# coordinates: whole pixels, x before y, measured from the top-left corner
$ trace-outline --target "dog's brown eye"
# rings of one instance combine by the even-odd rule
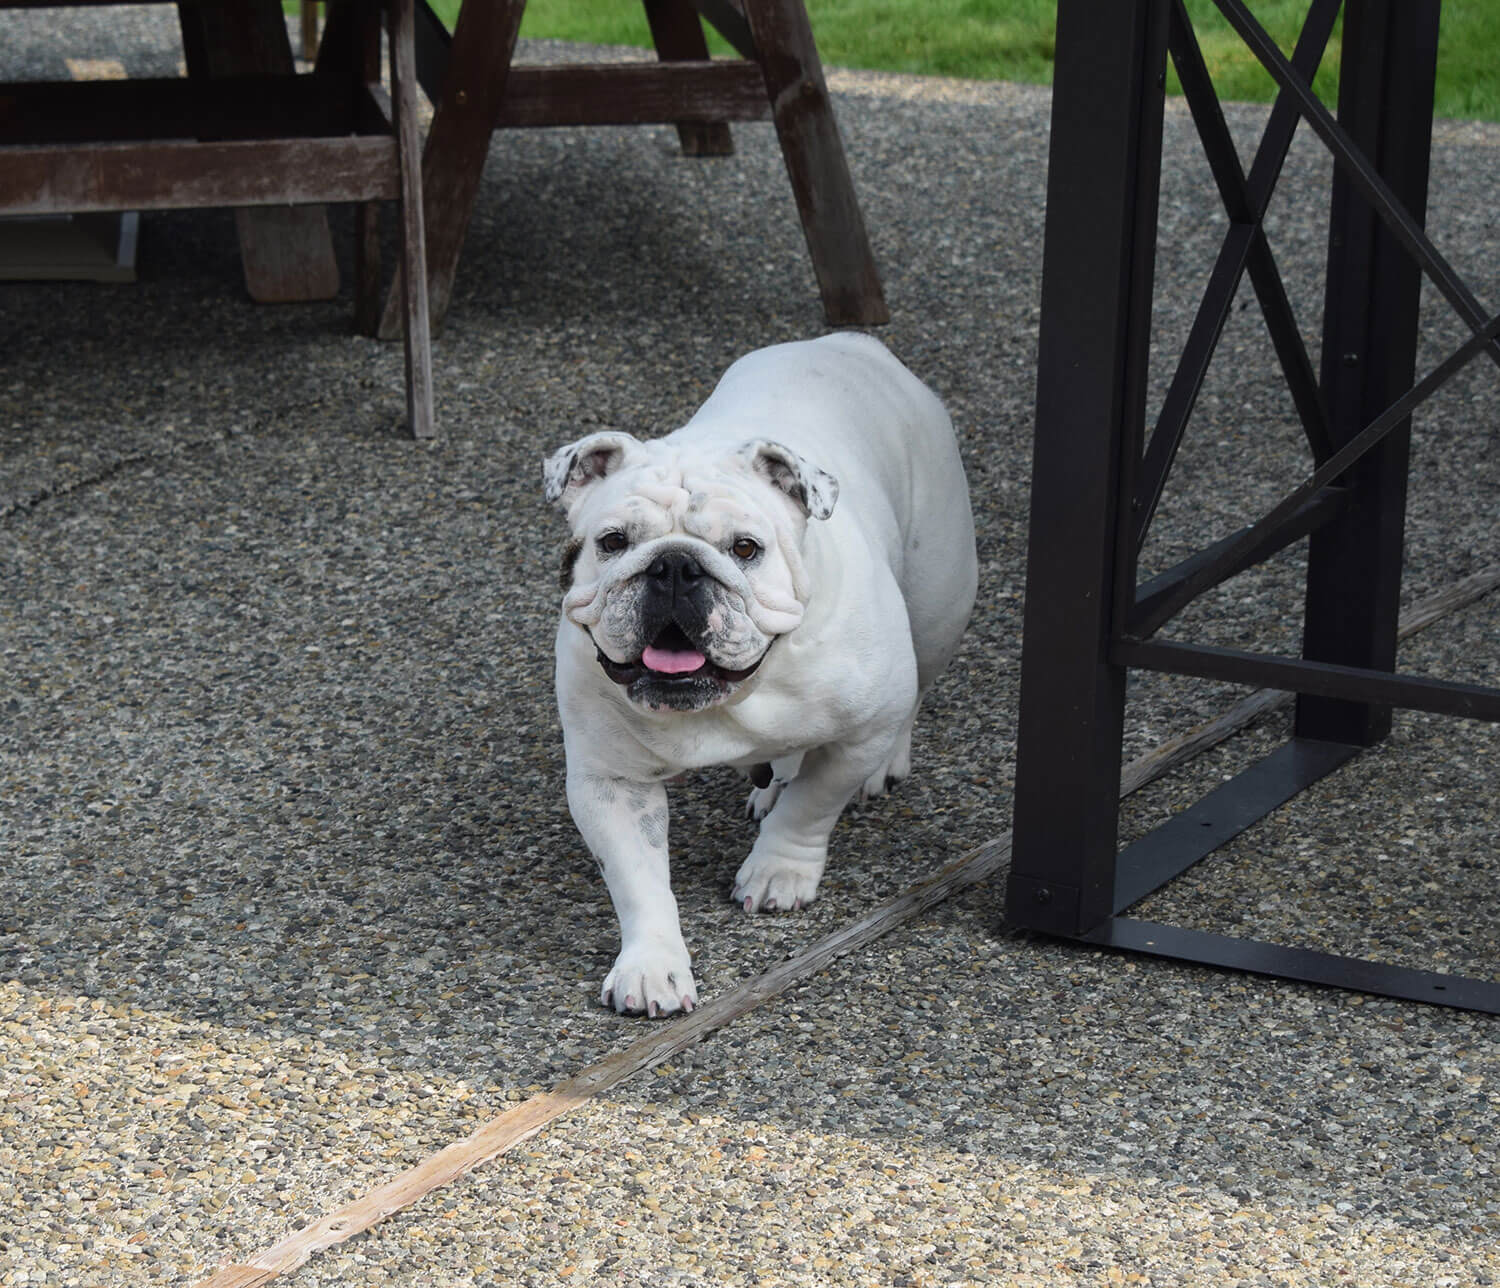
[[[604,534],[598,538],[597,544],[600,551],[606,554],[617,554],[623,551],[629,544],[628,539],[623,532],[611,531]]]
[[[741,537],[735,541],[731,548],[732,554],[742,562],[747,562],[753,559],[761,550],[760,544],[751,538]]]

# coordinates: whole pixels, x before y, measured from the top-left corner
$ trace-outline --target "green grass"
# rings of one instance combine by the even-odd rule
[[[1055,0],[806,0],[823,61],[839,66],[969,78],[1049,83],[1053,56]],[[1436,107],[1438,116],[1500,120],[1500,8],[1495,0],[1444,0]],[[650,46],[643,6],[628,0],[529,0],[521,35],[599,43]],[[1187,0],[1205,55],[1223,99],[1262,101],[1273,97],[1272,81],[1221,18],[1210,0]],[[1307,7],[1306,0],[1250,0],[1252,10],[1288,53]],[[1336,90],[1337,32],[1314,86],[1329,103]],[[451,24],[458,0],[435,0],[434,6]],[[716,36],[710,45],[718,55],[731,52]]]

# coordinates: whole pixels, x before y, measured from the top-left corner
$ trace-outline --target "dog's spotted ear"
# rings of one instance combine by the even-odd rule
[[[580,491],[593,482],[606,476],[618,467],[629,449],[639,445],[639,441],[627,433],[616,431],[601,431],[560,448],[543,462],[544,495],[548,501],[570,507]]]
[[[839,494],[839,483],[834,476],[815,466],[787,447],[771,440],[758,440],[747,445],[741,450],[754,470],[794,501],[810,518],[827,519],[832,513]]]

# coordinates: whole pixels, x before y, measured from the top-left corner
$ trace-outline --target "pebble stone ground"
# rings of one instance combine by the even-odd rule
[[[594,1000],[613,948],[607,898],[567,819],[548,669],[560,525],[539,497],[539,456],[594,425],[655,432],[682,420],[739,352],[824,328],[772,130],[743,126],[732,159],[684,160],[669,129],[519,132],[495,138],[452,312],[434,355],[442,439],[419,446],[401,436],[401,352],[351,334],[349,302],[262,309],[245,301],[226,213],[146,218],[136,285],[0,285],[0,1285],[193,1285],[640,1034]],[[1500,1277],[1500,1032],[1489,1018],[1083,951],[1002,929],[995,884],[962,894],[284,1281],[293,1284],[1480,1285]],[[718,996],[1008,826],[1048,116],[1047,90],[834,72],[835,100],[894,314],[882,336],[952,407],[977,503],[983,582],[974,627],[919,731],[916,774],[892,799],[854,808],[840,827],[823,899],[798,917],[743,917],[725,897],[747,839],[738,782],[714,772],[682,784],[672,805],[677,887],[705,993]],[[1497,977],[1496,733],[1477,723],[1399,716],[1394,737],[1156,897],[1152,912],[1186,923]],[[1155,567],[1254,513],[1300,470],[1290,412],[1248,297],[1237,308],[1147,559]],[[1476,363],[1417,422],[1406,594],[1420,596],[1496,560],[1496,372]],[[63,57],[120,57],[135,75],[175,65],[171,9],[3,15],[0,77],[66,74]],[[1495,198],[1500,128],[1439,122],[1430,224],[1482,299],[1500,297]],[[1157,331],[1180,338],[1224,223],[1184,112],[1169,108]],[[1270,230],[1309,337],[1317,335],[1327,161],[1299,136]],[[1285,643],[1297,605],[1295,552],[1193,611],[1201,638]],[[1499,682],[1500,606],[1484,601],[1407,646],[1402,666]],[[1125,831],[1133,836],[1283,735],[1274,717],[1130,802]],[[1224,687],[1145,680],[1131,692],[1133,752],[1228,705]],[[1459,336],[1437,301],[1425,323],[1424,363]],[[1261,109],[1229,109],[1238,136],[1253,138]],[[334,212],[346,268],[351,224]]]

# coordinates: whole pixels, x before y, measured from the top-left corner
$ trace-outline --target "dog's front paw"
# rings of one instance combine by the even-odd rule
[[[601,1004],[623,1014],[644,1014],[654,1017],[695,1010],[698,1002],[697,990],[687,950],[680,940],[675,943],[653,940],[623,947],[601,988]]]
[[[730,897],[747,912],[766,911],[795,911],[815,900],[826,856],[822,854],[801,858],[765,851],[758,844],[738,871]]]

